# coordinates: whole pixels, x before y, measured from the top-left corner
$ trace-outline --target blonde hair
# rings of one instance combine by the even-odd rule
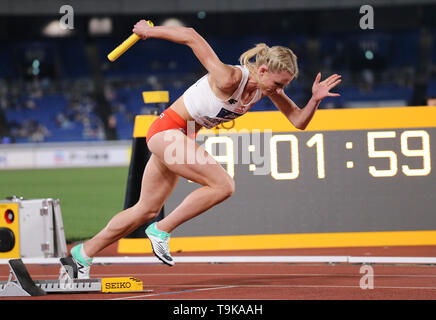
[[[255,68],[260,66],[264,64],[268,67],[268,70],[274,71],[280,71],[284,70],[288,72],[296,78],[298,75],[298,71],[297,58],[291,49],[281,46],[275,46],[269,47],[264,43],[260,43],[253,48],[245,52],[240,56],[239,60],[241,65],[247,67],[250,72],[256,74]],[[250,60],[255,57],[255,62]]]

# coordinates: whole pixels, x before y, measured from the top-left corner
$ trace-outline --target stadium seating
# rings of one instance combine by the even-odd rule
[[[89,91],[77,100],[74,96],[80,96],[80,89],[72,89],[70,83],[90,78],[90,69],[85,50],[85,43],[79,38],[55,38],[28,42],[24,41],[11,41],[2,45],[6,50],[0,50],[0,77],[9,80],[21,94],[2,97],[10,103],[5,112],[8,121],[17,133],[25,120],[33,121],[32,126],[39,124],[45,128],[47,134],[38,136],[37,141],[51,142],[58,141],[89,141],[105,139],[102,121],[95,112],[95,102],[89,100]],[[380,103],[400,103],[407,105],[413,94],[410,77],[412,77],[418,60],[419,32],[413,31],[375,32],[321,33],[317,39],[319,43],[319,67],[325,74],[334,72],[343,74],[343,82],[336,92],[340,92],[341,98],[326,98],[320,108],[334,108],[363,106]],[[171,103],[177,98],[200,76],[206,72],[188,47],[156,39],[140,42],[113,63],[107,60],[107,53],[125,39],[105,37],[96,39],[102,71],[107,86],[112,88],[112,97],[108,99],[116,121],[116,128],[119,139],[130,139],[135,115],[153,112],[166,106],[144,105],[140,92],[148,90],[169,90]],[[311,86],[315,75],[308,72],[307,42],[310,36],[303,33],[296,33],[290,36],[279,34],[249,34],[242,38],[235,36],[228,37],[212,36],[207,39],[222,61],[229,64],[237,64],[241,53],[259,43],[291,47],[297,54],[301,74],[285,91],[298,106],[304,106],[310,96]],[[62,80],[60,85],[55,86],[56,79],[49,74],[45,86],[41,80],[37,89],[24,85],[20,81],[23,70],[16,70],[14,60],[19,59],[20,63],[29,66],[34,55],[52,72],[53,67]],[[253,111],[277,110],[271,101],[265,98],[253,107]],[[436,78],[428,83],[428,95],[436,95]],[[14,138],[16,142],[35,142],[35,139],[17,134]],[[436,49],[433,49],[433,61],[436,61]],[[76,110],[72,110],[72,104],[76,104]],[[32,81],[32,77],[28,77],[27,81]]]

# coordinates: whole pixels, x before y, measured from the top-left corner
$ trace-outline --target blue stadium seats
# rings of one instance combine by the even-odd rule
[[[39,98],[33,98],[26,96],[22,97],[23,106],[17,110],[9,110],[5,111],[8,122],[12,123],[16,123],[25,128],[29,124],[25,121],[31,121],[45,127],[48,131],[43,140],[45,142],[86,141],[102,140],[97,135],[86,135],[85,127],[80,119],[69,119],[69,126],[61,126],[57,118],[61,113],[68,115],[71,111],[68,110],[68,99],[63,95],[47,95]],[[99,120],[92,114],[82,110],[76,112],[81,113],[82,118],[85,117],[90,120],[90,126]],[[30,137],[27,139],[19,139],[20,142],[33,142]],[[30,129],[29,135],[32,135],[32,129]],[[32,106],[32,108],[26,107],[26,105]],[[25,103],[31,101],[31,104]]]
[[[320,50],[319,55],[321,69],[346,75],[343,82],[335,91],[340,93],[342,97],[325,99],[320,107],[342,107],[351,102],[368,101],[410,101],[412,94],[412,88],[393,84],[398,70],[405,67],[415,68],[418,60],[419,32],[414,30],[409,31],[381,32],[377,31],[359,32],[323,33],[319,35]],[[114,97],[109,101],[113,109],[119,139],[131,139],[135,115],[150,112],[156,105],[145,105],[142,99],[142,92],[150,90],[168,90],[170,94],[170,103],[176,100],[198,77],[206,72],[193,53],[191,49],[185,46],[158,39],[142,40],[112,63],[107,58],[107,54],[126,39],[105,37],[96,41],[104,77],[107,84],[113,85]],[[43,141],[89,141],[104,139],[98,132],[101,128],[101,121],[93,110],[83,111],[86,115],[87,122],[71,118],[68,126],[60,127],[56,117],[60,115],[68,116],[71,112],[71,93],[68,85],[64,85],[63,91],[53,88],[39,98],[31,98],[32,94],[24,89],[19,97],[15,97],[19,108],[11,107],[5,110],[7,121],[22,124],[24,119],[30,119],[45,126],[50,133]],[[91,75],[83,40],[76,38],[63,39],[59,38],[34,41],[10,41],[3,44],[0,53],[0,78],[18,78],[18,71],[14,67],[24,61],[28,64],[33,54],[44,62],[60,67],[60,76],[73,82],[82,78],[89,79]],[[301,73],[285,91],[298,106],[304,107],[310,97],[310,90],[314,77],[307,68],[307,42],[310,35],[303,33],[294,33],[289,35],[279,34],[249,34],[241,38],[235,35],[230,37],[212,36],[206,39],[224,63],[237,64],[241,53],[263,42],[269,45],[281,45],[289,47],[296,53]],[[374,68],[375,80],[371,89],[365,90],[361,88],[362,76],[361,71],[366,68]],[[268,98],[264,98],[250,110],[257,111],[278,110]],[[436,96],[436,78],[428,82],[427,95]],[[435,32],[432,59],[436,62],[436,32]],[[26,138],[17,136],[15,142],[29,142]],[[374,56],[364,56],[368,49]],[[36,107],[26,104],[30,99]],[[389,73],[389,77],[382,78],[383,73]],[[151,76],[156,82],[150,81]]]

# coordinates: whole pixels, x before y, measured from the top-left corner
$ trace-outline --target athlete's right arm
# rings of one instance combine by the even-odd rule
[[[133,32],[139,35],[142,39],[151,38],[158,38],[163,39],[177,43],[184,44],[190,47],[200,62],[210,74],[212,80],[219,89],[225,92],[229,91],[233,92],[239,85],[241,75],[237,69],[229,65],[223,63],[218,57],[214,51],[203,37],[196,32],[193,28],[181,27],[160,26],[150,27],[145,20],[140,20],[134,27]]]

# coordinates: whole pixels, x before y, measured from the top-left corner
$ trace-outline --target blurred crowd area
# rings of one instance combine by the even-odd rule
[[[206,72],[188,47],[162,40],[151,39],[138,43],[113,63],[107,59],[107,54],[123,41],[129,34],[124,35],[85,37],[77,34],[67,37],[41,37],[26,39],[7,39],[1,43],[0,58],[0,117],[5,125],[0,134],[3,143],[82,141],[93,141],[119,139],[131,139],[135,116],[141,114],[155,114],[166,108],[169,104],[143,104],[142,91],[161,90],[169,91],[171,102],[177,99],[191,85]],[[415,27],[409,28],[362,30],[357,29],[329,31],[306,31],[302,28],[294,30],[282,23],[282,30],[248,30],[227,34],[208,30],[203,35],[224,63],[237,65],[240,54],[257,44],[282,45],[290,48],[297,54],[300,74],[284,91],[302,108],[310,98],[313,81],[318,71],[325,77],[334,73],[342,74],[343,82],[334,91],[342,95],[338,98],[327,98],[320,104],[321,109],[426,105],[430,98],[436,97],[436,29]],[[271,101],[265,97],[251,109],[256,111],[277,110]],[[427,77],[422,79],[423,71]]]

